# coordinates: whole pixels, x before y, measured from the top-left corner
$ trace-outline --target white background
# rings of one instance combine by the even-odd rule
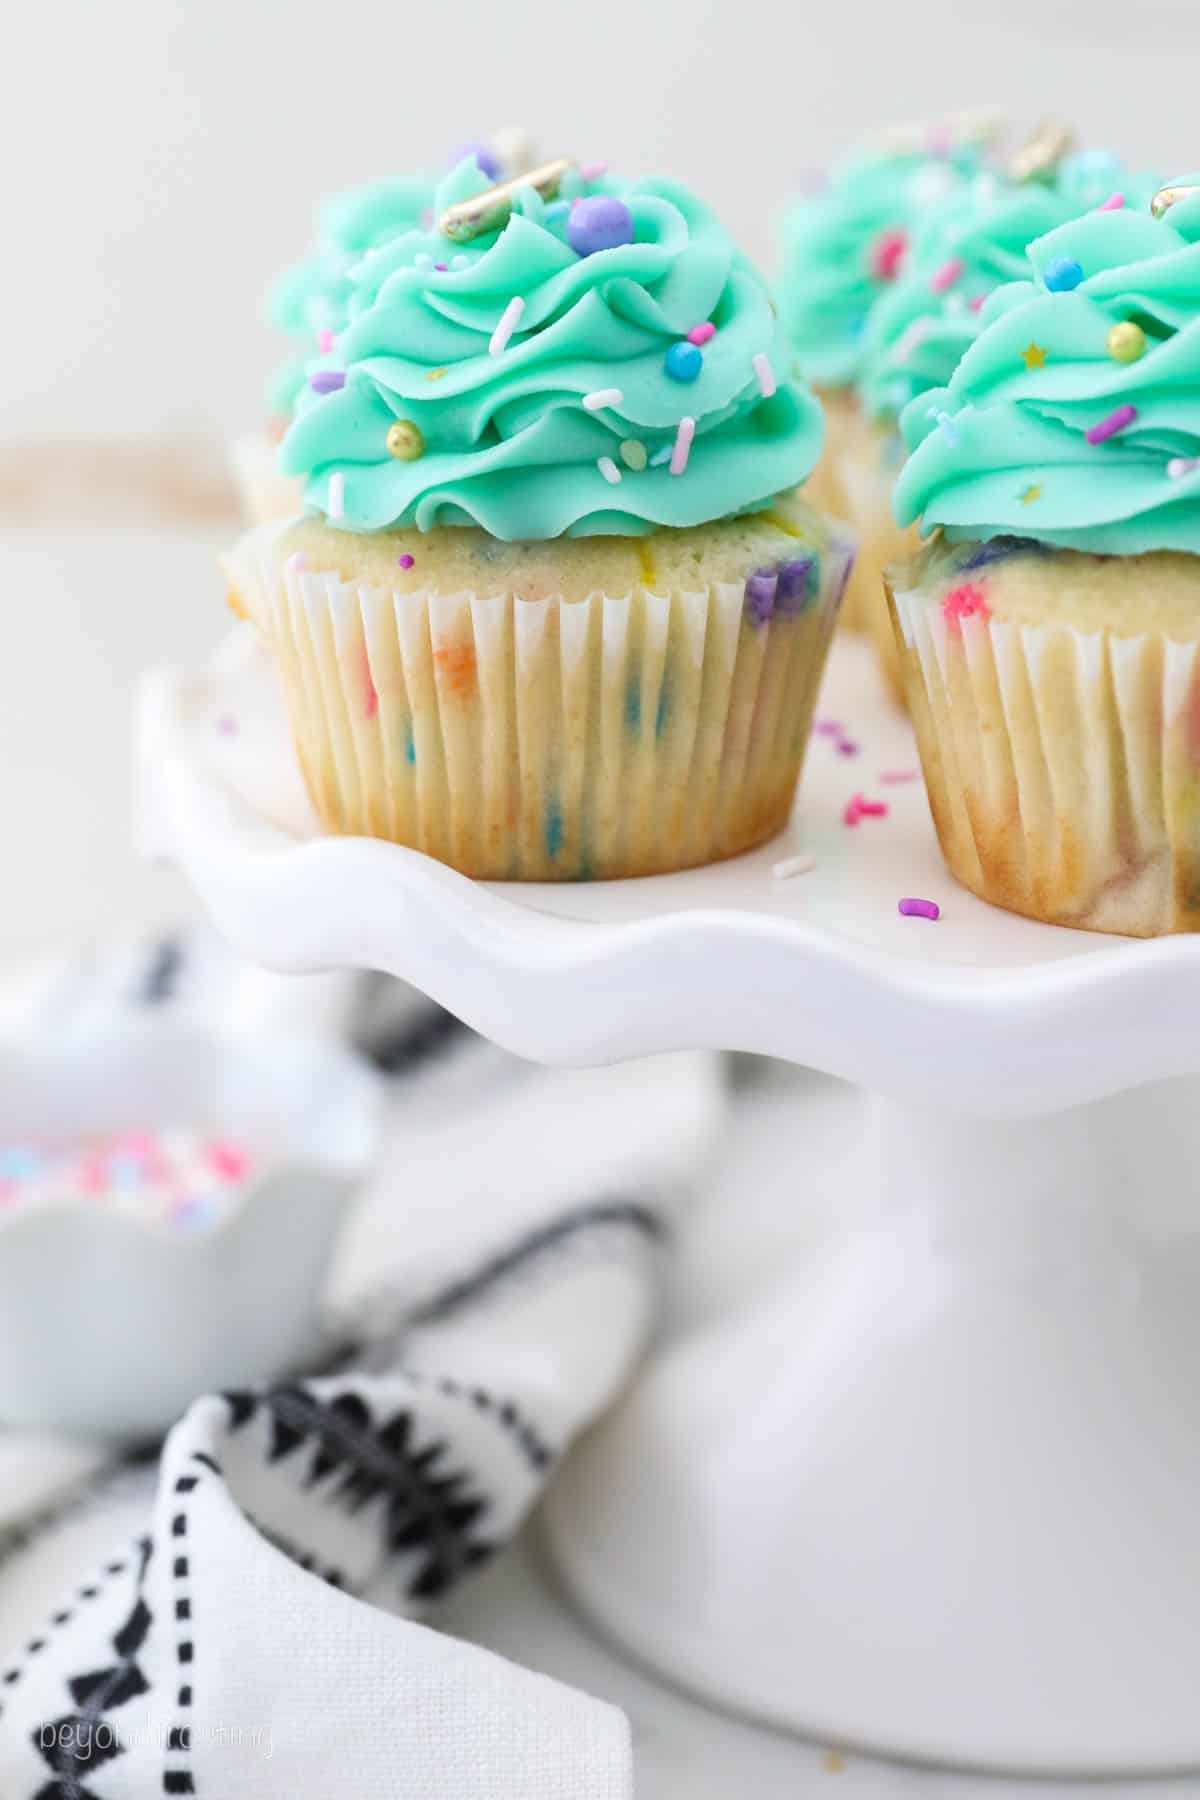
[[[1048,112],[1074,121],[1087,142],[1108,143],[1170,175],[1200,164],[1196,95],[1200,10],[1191,0],[919,0],[814,6],[763,0],[458,0],[139,0],[16,7],[5,7],[5,101],[0,113],[5,253],[0,295],[0,446],[65,439],[75,481],[110,440],[137,437],[220,439],[253,420],[277,348],[260,310],[267,280],[308,245],[316,200],[338,187],[440,161],[451,146],[507,122],[526,124],[546,153],[606,158],[622,170],[675,172],[709,196],[756,254],[770,256],[774,216],[801,178],[873,126],[979,103],[1002,103],[1025,125]],[[0,951],[37,944],[133,908],[144,914],[169,903],[134,865],[127,846],[125,719],[135,672],[143,663],[193,654],[220,630],[220,585],[207,547],[173,553],[91,525],[73,533],[6,529],[0,550],[0,830]]]

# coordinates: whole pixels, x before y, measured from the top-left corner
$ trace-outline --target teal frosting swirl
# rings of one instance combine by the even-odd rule
[[[280,453],[283,472],[306,477],[306,500],[348,530],[473,524],[504,540],[651,531],[659,525],[690,526],[760,508],[804,478],[820,453],[821,411],[811,394],[783,378],[786,355],[765,282],[713,216],[685,187],[667,180],[587,181],[572,173],[560,198],[548,205],[530,188],[521,189],[507,226],[459,245],[433,231],[409,233],[365,258],[356,275],[352,317],[337,346],[346,384],[335,392],[304,394]],[[632,216],[632,242],[578,256],[566,237],[571,200],[602,192],[622,200]],[[716,328],[700,349],[700,373],[683,381],[667,371],[667,352],[705,322]],[[488,186],[473,163],[464,162],[439,189],[434,211]],[[388,452],[388,429],[399,419],[416,428],[423,451],[407,461]],[[670,460],[683,419],[694,421],[694,441],[682,472],[672,473]],[[507,346],[492,351],[493,335],[516,301],[523,303]]]
[[[865,148],[837,165],[824,188],[797,204],[784,221],[779,315],[803,377],[823,387],[851,385],[862,375],[867,322],[872,306],[888,288],[893,275],[877,255],[885,241],[899,233],[907,240],[917,220],[931,206],[944,201],[980,169],[982,151],[972,140],[941,141],[932,127],[922,143],[893,150]]]
[[[1166,548],[1200,554],[1200,174],[1170,184],[1197,189],[1156,220],[1145,206],[1093,211],[1039,238],[1028,247],[1035,278],[1001,287],[983,309],[984,328],[945,387],[923,394],[902,414],[901,429],[912,452],[897,485],[894,508],[902,525],[921,518],[923,532],[941,525],[952,540],[1016,534],[1045,543],[1105,554],[1133,554]],[[1113,352],[1130,329],[1141,353],[1126,361]],[[1077,285],[1059,288],[1063,264],[1076,264]]]
[[[272,323],[304,349],[278,371],[271,384],[268,400],[274,413],[291,413],[307,378],[319,368],[340,366],[335,356],[318,351],[317,335],[323,328],[339,334],[347,324],[356,303],[357,290],[354,274],[366,252],[418,227],[433,204],[434,184],[431,178],[416,176],[375,183],[334,197],[322,211],[319,230],[320,251],[286,271],[273,288],[268,301]]]
[[[1112,152],[1090,149],[1065,158],[1046,180],[1011,181],[989,170],[956,187],[915,226],[903,271],[872,307],[864,333],[860,393],[870,416],[891,421],[915,398],[927,389],[945,386],[980,328],[979,310],[987,296],[999,286],[1028,275],[1027,247],[1032,241],[1121,191],[1129,203],[1146,202],[1157,183],[1151,177],[1131,175]]]

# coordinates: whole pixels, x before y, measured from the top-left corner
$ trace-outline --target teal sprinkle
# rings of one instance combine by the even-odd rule
[[[560,805],[555,799],[548,802],[545,824],[545,842],[548,855],[553,861],[562,845],[564,834],[563,820]]]
[[[416,764],[416,749],[415,742],[411,728],[406,730],[404,752],[407,761],[411,766]]]
[[[641,722],[641,701],[640,688],[637,683],[630,683],[626,690],[625,705],[625,720],[627,727],[631,730],[637,730]]]
[[[655,721],[655,738],[661,738],[671,710],[671,697],[669,683],[664,679],[659,696]]]

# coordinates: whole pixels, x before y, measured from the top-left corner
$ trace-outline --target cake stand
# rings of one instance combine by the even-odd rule
[[[814,739],[799,812],[783,839],[727,864],[669,877],[568,887],[481,885],[394,845],[320,836],[300,784],[272,677],[243,637],[208,671],[150,677],[140,710],[143,847],[178,863],[239,950],[277,969],[367,966],[407,979],[509,1050],[545,1062],[603,1061],[701,1045],[766,1053],[836,1075],[819,1129],[811,1107],[770,1177],[778,1202],[769,1231],[727,1219],[680,1300],[681,1318],[634,1392],[569,1460],[550,1499],[548,1524],[558,1566],[589,1614],[639,1657],[717,1702],[802,1733],[911,1758],[1032,1772],[1127,1773],[1200,1767],[1200,1210],[1191,1191],[1200,1155],[1200,940],[1136,942],[1038,926],[987,907],[956,887],[942,868],[917,780],[910,733],[885,702],[864,646],[837,645],[821,706],[840,728]],[[842,822],[855,792],[887,802],[889,814]],[[905,894],[940,902],[938,923],[897,914]],[[773,866],[802,852],[816,859],[810,872],[779,880]],[[837,1220],[813,1250],[812,1209]]]

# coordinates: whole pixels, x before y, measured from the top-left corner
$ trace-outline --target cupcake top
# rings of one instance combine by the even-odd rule
[[[1148,199],[1156,182],[1147,177],[1131,177],[1114,154],[1098,149],[1066,156],[1037,176],[1020,181],[990,169],[955,187],[916,225],[902,272],[872,308],[863,339],[861,394],[870,416],[891,421],[921,392],[947,384],[966,349],[979,333],[982,303],[998,287],[1028,274],[1027,247],[1033,240],[1121,192],[1127,203]]]
[[[914,224],[927,208],[945,198],[980,170],[984,144],[997,127],[995,114],[962,114],[939,125],[904,128],[850,156],[835,168],[826,186],[797,205],[785,221],[781,286],[781,319],[803,377],[823,387],[846,386],[857,380],[863,371],[864,335],[870,310],[902,268]]]
[[[983,309],[984,327],[945,387],[924,394],[906,409],[900,425],[912,453],[900,476],[895,495],[896,516],[903,525],[920,517],[924,533],[940,525],[951,539],[1015,536],[1101,554],[1137,554],[1158,549],[1200,553],[1200,184],[1199,174],[1180,178],[1158,193],[1151,208],[1112,204],[1058,227],[1028,246],[1034,277],[999,289]]]
[[[482,201],[490,183],[469,157],[437,189],[432,226],[407,233],[364,258],[355,273],[349,323],[337,339],[332,367],[311,377],[280,453],[282,471],[306,478],[305,500],[346,531],[473,525],[504,541],[650,532],[660,525],[688,527],[763,508],[804,478],[819,455],[823,429],[819,406],[808,392],[783,378],[786,355],[764,280],[708,209],[684,187],[664,178],[622,182],[596,170],[557,163]]]

